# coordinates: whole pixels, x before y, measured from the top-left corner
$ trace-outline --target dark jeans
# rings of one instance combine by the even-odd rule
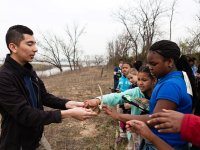
[[[148,141],[143,139],[140,145],[140,146],[139,150],[157,150],[157,149],[153,144]],[[190,145],[186,144],[178,147],[172,147],[176,150],[189,150],[189,146]]]
[[[116,89],[118,85],[119,81],[119,80],[114,79],[114,89]]]

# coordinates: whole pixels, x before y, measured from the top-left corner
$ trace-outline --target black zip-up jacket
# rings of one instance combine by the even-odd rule
[[[43,83],[40,79],[32,69],[32,66],[28,63],[23,66],[19,64],[8,55],[6,56],[5,62],[0,69],[0,112],[2,116],[1,132],[0,143],[0,150],[33,150],[37,148],[43,132],[43,126],[52,123],[57,123],[61,122],[61,114],[60,110],[48,111],[43,111],[43,105],[53,108],[58,109],[66,109],[65,104],[68,100],[59,98],[52,95],[47,92]],[[25,85],[24,78],[25,74],[26,75],[30,76],[32,81],[35,92],[37,96],[38,104],[37,108],[34,108],[31,106],[29,94],[28,90]]]

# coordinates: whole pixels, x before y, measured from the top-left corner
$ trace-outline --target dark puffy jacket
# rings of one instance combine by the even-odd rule
[[[34,150],[39,146],[39,142],[43,132],[43,126],[52,123],[57,123],[61,122],[61,114],[60,110],[48,111],[43,111],[43,105],[53,108],[60,109],[66,109],[65,104],[68,100],[61,99],[56,97],[52,95],[47,92],[43,83],[37,76],[35,72],[32,70],[32,66],[28,63],[23,66],[20,65],[15,61],[8,55],[7,56],[5,62],[0,69],[0,112],[2,116],[1,134],[0,141],[0,150]],[[37,108],[32,108],[30,101],[29,93],[25,85],[24,78],[25,74],[31,77],[33,84],[34,89],[37,96],[38,104]]]

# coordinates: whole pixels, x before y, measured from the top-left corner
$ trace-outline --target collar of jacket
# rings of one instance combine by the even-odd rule
[[[31,64],[29,63],[27,63],[23,66],[22,66],[18,63],[12,58],[11,59],[10,54],[7,54],[4,65],[7,67],[11,67],[14,72],[22,76],[31,76],[29,77],[33,76],[37,76],[36,75],[35,71],[33,71],[33,68]]]

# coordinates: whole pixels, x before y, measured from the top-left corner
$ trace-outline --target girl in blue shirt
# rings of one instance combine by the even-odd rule
[[[191,67],[189,65],[185,56],[180,54],[180,50],[176,43],[167,40],[163,40],[155,43],[151,46],[149,51],[147,55],[147,59],[152,74],[158,78],[158,81],[152,93],[149,106],[150,108],[150,114],[157,112],[161,112],[163,108],[164,109],[169,109],[178,111],[184,113],[192,113],[192,105],[194,102],[194,100],[192,104],[192,100],[196,98],[195,86],[194,77],[192,73]],[[168,133],[160,133],[155,129],[152,128],[152,130],[155,134],[166,142],[176,150],[188,150],[188,143],[184,141],[180,138],[180,134]],[[138,115],[118,114],[109,109],[110,108],[105,107],[104,110],[110,115],[114,118],[122,121],[135,120],[139,120],[145,122],[149,120],[149,115]],[[156,149],[153,144],[146,140],[141,148],[144,150],[148,149],[152,150]],[[152,127],[155,125],[151,125]]]

